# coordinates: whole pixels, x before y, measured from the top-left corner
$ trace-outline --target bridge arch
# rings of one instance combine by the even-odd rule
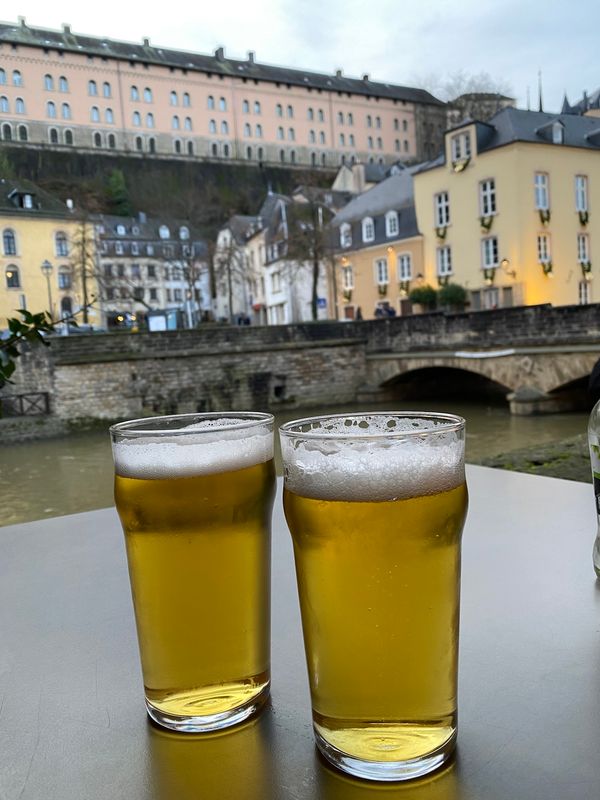
[[[452,366],[428,364],[399,373],[381,382],[380,388],[397,399],[438,399],[452,398],[468,400],[481,400],[503,402],[511,391],[510,387],[488,376],[483,371]]]

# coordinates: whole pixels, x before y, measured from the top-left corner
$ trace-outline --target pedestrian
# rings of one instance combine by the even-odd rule
[[[363,319],[362,311],[360,306],[358,306],[356,312],[356,318],[355,316],[356,321],[362,321]]]

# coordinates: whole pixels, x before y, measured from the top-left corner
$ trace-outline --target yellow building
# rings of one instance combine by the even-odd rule
[[[353,199],[337,213],[332,224],[335,252],[338,318],[343,319],[368,319],[410,313],[411,309],[407,298],[410,289],[423,282],[423,265],[422,238],[418,231],[414,205],[412,169],[408,168],[394,167],[390,176]]]
[[[86,227],[67,206],[29,181],[0,179],[0,267],[2,274],[0,297],[0,328],[6,327],[6,318],[18,316],[17,310],[26,308],[33,313],[50,310],[54,320],[66,314],[77,312],[84,302],[84,290],[80,263],[84,260],[90,273],[95,256],[93,249],[93,234],[81,236]],[[94,277],[90,274],[85,287],[89,300],[98,293]],[[88,313],[90,323],[98,325],[100,317],[99,309],[92,307]],[[84,248],[86,253],[82,259],[81,252]]]
[[[445,133],[445,152],[439,159],[424,166],[414,177],[416,213],[424,247],[424,280],[434,286],[449,281],[463,285],[469,293],[472,310],[526,304],[550,303],[557,305],[588,303],[600,299],[600,287],[594,288],[593,276],[600,285],[600,120],[567,114],[558,115],[505,108],[486,123],[468,122]]]

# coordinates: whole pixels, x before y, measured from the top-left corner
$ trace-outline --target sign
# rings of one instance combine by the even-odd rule
[[[327,299],[325,298],[319,298],[321,297],[317,298],[317,307],[321,309],[327,308]]]

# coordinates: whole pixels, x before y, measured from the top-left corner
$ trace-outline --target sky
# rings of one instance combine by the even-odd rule
[[[59,29],[62,23],[70,23],[74,32],[138,42],[147,35],[154,45],[207,53],[222,45],[228,57],[243,58],[253,49],[259,62],[329,73],[341,68],[346,76],[355,77],[368,73],[372,80],[426,88],[439,95],[448,77],[461,72],[468,76],[486,72],[517,101],[518,106],[526,108],[529,87],[532,108],[538,108],[538,71],[542,74],[544,110],[559,111],[565,91],[572,102],[600,87],[600,47],[596,44],[600,22],[599,0],[580,0],[572,5],[564,0],[369,0],[230,0],[221,3],[207,0],[185,7],[183,3],[176,4],[172,16],[164,13],[169,6],[106,0],[96,4],[70,0],[21,0],[13,5],[14,17],[6,17],[7,4],[0,13],[3,22],[14,22],[23,15],[29,25]]]

